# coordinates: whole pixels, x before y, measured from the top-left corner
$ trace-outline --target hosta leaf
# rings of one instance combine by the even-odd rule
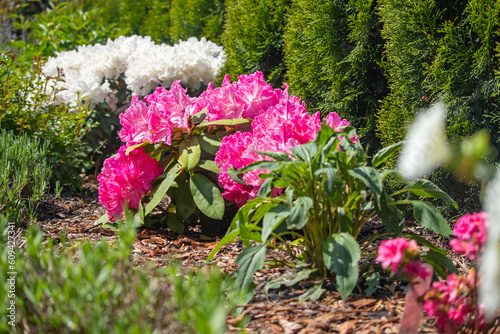
[[[403,143],[404,142],[399,142],[386,147],[385,147],[378,151],[373,157],[372,162],[372,167],[376,167],[380,165],[392,156],[396,151],[400,149]]]
[[[435,273],[439,276],[444,279],[448,276],[450,272],[453,273],[458,273],[458,270],[450,259],[444,255],[434,251],[430,251],[421,255],[421,259],[425,262],[430,263],[434,268]]]
[[[319,300],[326,290],[326,289],[322,288],[322,284],[321,283],[315,285],[310,288],[298,298],[299,303],[302,303],[308,300],[315,302]]]
[[[434,198],[439,199],[451,204],[458,209],[457,203],[445,192],[436,185],[430,181],[422,179],[419,179],[409,186],[394,193],[394,195],[408,191],[410,191],[416,195],[420,197],[430,198]]]
[[[267,295],[270,289],[275,289],[279,288],[283,285],[289,287],[291,287],[301,281],[307,279],[314,270],[312,269],[305,269],[307,270],[302,270],[296,273],[293,273],[282,276],[266,284],[264,290]]]
[[[359,262],[361,255],[361,251],[358,243],[350,234],[344,233],[338,233],[332,235],[326,239],[323,245],[323,255],[325,267],[332,272],[336,272],[336,283],[337,289],[341,295],[342,299],[346,299],[355,287],[357,283],[359,272]]]
[[[260,244],[262,245],[253,246],[245,248],[238,256],[234,262],[239,266],[238,270],[238,274],[235,281],[236,286],[238,286],[242,289],[248,288],[252,284],[254,275],[256,271],[262,269],[265,260],[266,248],[266,244]]]
[[[448,237],[452,234],[452,230],[447,222],[441,214],[435,207],[434,205],[428,202],[418,201],[410,201],[413,205],[414,209],[414,217],[421,225],[434,231],[444,236]]]
[[[225,207],[224,205],[224,201],[218,188],[205,176],[200,174],[193,174],[190,178],[189,185],[194,201],[199,209],[207,216],[214,219],[222,219]]]
[[[313,208],[314,203],[312,199],[308,197],[302,196],[296,199],[293,203],[290,213],[290,215],[287,220],[287,225],[288,229],[300,229],[304,227],[308,221],[309,217],[308,218],[308,213],[311,208]]]
[[[349,174],[354,177],[362,181],[365,185],[367,187],[371,190],[377,201],[382,194],[383,186],[382,179],[378,171],[374,168],[366,166],[362,166],[349,170]]]
[[[263,241],[266,241],[274,229],[286,218],[290,215],[290,207],[286,204],[278,204],[270,209],[263,217],[262,238]]]

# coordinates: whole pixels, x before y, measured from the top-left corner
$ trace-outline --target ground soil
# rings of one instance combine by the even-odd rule
[[[243,329],[248,333],[315,333],[398,333],[405,305],[407,286],[402,282],[384,278],[369,297],[359,288],[346,300],[342,300],[331,284],[326,284],[327,291],[321,300],[315,302],[307,301],[300,304],[298,297],[316,282],[310,281],[288,288],[284,287],[264,293],[264,287],[269,281],[293,272],[292,268],[282,267],[266,268],[256,273],[254,280],[257,285],[256,293],[251,301],[243,306],[244,310],[240,316],[227,318],[228,333],[240,333],[241,329],[235,326],[245,315],[249,320]],[[182,236],[167,229],[141,229],[134,244],[133,257],[138,264],[149,263],[159,267],[167,265],[174,259],[182,264],[182,267],[195,269],[205,265],[219,267],[223,272],[232,273],[237,269],[234,260],[244,247],[241,243],[235,242],[222,248],[211,262],[206,261],[207,256],[219,241],[221,236],[205,235],[199,226],[192,226]],[[67,239],[85,241],[112,240],[116,238],[115,230],[96,224],[97,220],[105,213],[105,209],[98,203],[97,184],[95,178],[87,178],[82,192],[63,192],[59,197],[47,194],[39,204],[37,222],[44,231],[47,238],[60,239],[60,234],[65,232]],[[408,232],[416,233],[444,249],[448,249],[446,240],[429,231],[414,224],[409,224]],[[361,238],[372,236],[383,230],[383,225],[375,220],[368,223],[361,234]],[[433,320],[428,319],[424,313],[417,333],[437,333]],[[468,272],[471,264],[464,258],[450,252],[454,263],[461,272]],[[377,247],[379,241],[374,241],[373,248]]]

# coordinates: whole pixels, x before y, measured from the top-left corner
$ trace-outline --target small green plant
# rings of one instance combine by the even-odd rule
[[[387,193],[384,187],[384,179],[391,174],[396,174],[396,170],[384,170],[380,167],[401,145],[397,144],[380,150],[370,161],[361,144],[347,139],[355,137],[355,128],[347,127],[338,133],[324,124],[315,140],[306,144],[290,148],[291,154],[257,152],[276,160],[256,162],[238,171],[243,172],[255,169],[270,171],[260,176],[265,180],[256,199],[250,201],[240,209],[226,235],[212,252],[209,259],[225,244],[239,237],[247,246],[235,261],[239,265],[237,282],[243,286],[250,286],[255,271],[262,268],[268,248],[278,248],[286,252],[298,263],[305,263],[310,270],[303,272],[302,278],[306,278],[314,271],[322,277],[335,277],[336,286],[342,297],[346,298],[356,286],[358,280],[361,251],[357,238],[364,224],[376,214],[381,218],[388,235],[400,235],[404,227],[404,215],[400,209],[409,206],[413,208],[413,217],[422,225],[444,236],[450,236],[451,230],[445,219],[431,203],[411,196],[439,199],[456,206],[455,202],[445,193],[428,180],[419,180],[391,194]],[[443,251],[431,245],[427,260],[436,264],[453,267]],[[272,197],[270,192],[276,188],[283,188],[283,195]],[[414,235],[404,234],[421,242],[426,241]],[[250,247],[250,240],[259,243]],[[289,237],[295,240],[291,243],[285,241]]]
[[[186,333],[224,333],[226,314],[234,310],[236,303],[241,302],[233,291],[233,283],[219,272],[210,270],[205,273],[183,273],[176,267],[155,270],[136,268],[130,257],[137,230],[130,220],[121,227],[119,240],[111,245],[107,242],[71,244],[62,238],[62,245],[56,245],[52,240],[44,240],[42,231],[36,225],[31,225],[25,239],[24,248],[5,246],[0,254],[0,304],[4,320],[7,308],[15,302],[15,326],[3,320],[0,324],[0,332],[44,333],[165,333],[179,332]],[[2,244],[21,242],[19,233],[11,233],[6,219],[1,218],[0,237]],[[15,293],[8,280],[14,275]]]
[[[92,111],[85,107],[71,107],[65,104],[54,105],[54,96],[45,94],[49,80],[42,72],[43,59],[39,56],[35,57],[33,63],[29,64],[19,61],[16,54],[9,52],[0,54],[0,126],[4,129],[14,131],[17,135],[26,134],[33,138],[37,138],[41,141],[47,141],[48,147],[46,151],[48,161],[52,168],[54,178],[68,182],[74,187],[78,187],[79,174],[87,170],[90,166],[88,156],[90,149],[81,139],[94,125],[91,119]]]
[[[18,137],[11,132],[0,129],[0,213],[6,216],[9,220],[13,220],[18,224],[35,218],[35,213],[38,201],[46,191],[48,187],[48,182],[51,176],[51,169],[47,162],[47,152],[49,145],[41,142],[37,139],[32,139],[26,133]]]

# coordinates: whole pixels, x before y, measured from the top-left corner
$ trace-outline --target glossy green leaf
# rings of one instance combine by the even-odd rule
[[[176,164],[167,172],[165,178],[157,189],[149,203],[146,206],[144,213],[146,215],[150,213],[160,202],[163,198],[170,187],[180,172],[180,165]]]
[[[196,204],[195,203],[189,187],[189,182],[187,179],[180,187],[179,191],[175,200],[176,208],[176,214],[180,221],[184,221],[188,219],[192,215],[196,208]]]
[[[420,197],[430,198],[434,198],[442,200],[453,205],[458,210],[458,204],[445,192],[436,185],[430,181],[422,179],[419,179],[409,186],[405,187],[405,188],[395,192],[394,195],[409,191]]]
[[[451,228],[440,212],[436,209],[434,205],[428,202],[418,201],[411,201],[414,208],[414,217],[421,225],[434,231],[444,236],[449,237],[452,233]]]
[[[386,147],[385,147],[378,151],[373,157],[372,161],[372,165],[373,167],[377,167],[383,163],[393,155],[396,151],[400,149],[403,143],[404,142],[399,142]]]
[[[199,209],[207,216],[214,219],[222,219],[225,207],[224,205],[224,201],[218,188],[205,176],[200,174],[193,174],[190,178],[189,185],[194,201]]]
[[[200,145],[196,136],[191,136],[191,137],[183,140],[180,145],[179,148],[180,155],[179,156],[178,161],[185,169],[189,171],[193,169],[198,163],[200,159],[201,153],[201,149]]]
[[[238,256],[234,262],[239,266],[238,270],[238,274],[235,281],[235,284],[243,289],[250,287],[253,281],[253,277],[256,271],[262,269],[264,264],[266,252],[266,244],[260,244],[262,245],[253,246],[245,248]]]
[[[279,204],[274,206],[265,214],[263,218],[262,231],[262,241],[266,241],[272,232],[285,218],[289,217],[290,213],[290,207],[286,204]]]
[[[143,142],[138,144],[127,147],[126,150],[125,154],[127,155],[132,151],[137,148],[145,146],[150,144],[152,144],[147,141],[143,141]]]
[[[266,284],[264,290],[267,296],[269,289],[277,289],[282,286],[291,287],[299,282],[308,278],[315,270],[311,269],[306,269],[279,277]]]
[[[308,214],[309,210],[313,208],[314,204],[313,200],[309,197],[301,196],[296,199],[293,203],[290,213],[290,215],[286,221],[288,229],[301,229],[305,226],[309,219]]]
[[[166,222],[169,229],[177,233],[182,234],[184,231],[185,225],[177,219],[176,215],[172,214],[169,214],[167,217]]]
[[[220,172],[220,168],[218,167],[217,166],[213,160],[200,160],[197,167],[210,171],[216,174],[219,174]]]
[[[246,185],[246,183],[242,178],[242,173],[235,169],[234,166],[231,165],[227,170],[227,174],[231,177],[232,180],[243,185]]]
[[[219,149],[221,145],[221,142],[216,135],[202,135],[198,137],[198,139],[199,143],[203,151],[204,151],[214,156],[215,156]]]
[[[362,181],[365,185],[367,187],[371,190],[377,201],[382,194],[383,186],[382,179],[378,171],[374,168],[365,166],[354,168],[349,170],[349,174],[354,177]]]
[[[337,289],[341,295],[342,299],[346,299],[355,287],[358,281],[359,269],[359,262],[361,255],[361,251],[358,243],[350,234],[344,233],[338,233],[332,235],[326,239],[323,245],[323,257],[326,269],[336,273],[336,285]]]
[[[205,121],[198,125],[199,128],[210,126],[224,125],[225,126],[231,126],[251,123],[251,119],[247,119],[243,118],[242,119],[237,118],[233,119],[223,119],[209,122]]]
[[[195,125],[200,124],[206,117],[208,113],[208,109],[206,108],[195,114],[191,117],[191,123]]]

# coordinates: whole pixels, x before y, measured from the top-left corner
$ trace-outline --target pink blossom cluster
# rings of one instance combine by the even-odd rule
[[[394,274],[398,274],[406,276],[410,278],[417,276],[421,277],[424,279],[431,275],[431,270],[417,258],[418,254],[418,246],[415,240],[408,241],[404,238],[401,237],[382,241],[379,247],[378,256],[375,261],[381,262],[382,267],[386,269],[390,267],[390,271]]]
[[[468,275],[463,275],[451,274],[447,277],[446,282],[434,282],[432,287],[425,297],[426,301],[424,307],[430,317],[436,317],[438,329],[443,333],[450,334],[458,332],[460,328],[469,329],[483,330],[486,323],[483,312],[483,307],[479,306],[476,312],[476,280],[476,276],[473,269]],[[477,320],[478,328],[475,329]]]
[[[146,140],[153,143],[164,142],[171,145],[171,135],[177,131],[189,130],[191,126],[190,121],[191,117],[207,107],[207,121],[214,121],[223,119],[254,118],[262,111],[278,103],[282,94],[281,90],[275,90],[265,81],[262,73],[258,71],[252,74],[240,76],[237,82],[231,83],[228,74],[224,78],[222,86],[214,89],[211,82],[208,87],[199,97],[190,97],[182,87],[179,81],[174,82],[169,90],[162,87],[157,88],[155,92],[145,97],[147,104],[139,100],[138,95],[134,96],[130,107],[119,117],[122,128],[119,134],[121,140],[130,145],[138,144]]]
[[[269,172],[265,170],[254,170],[243,173],[243,180],[246,184],[235,181],[228,174],[228,168],[240,169],[247,166],[251,163],[260,160],[269,160],[271,159],[257,153],[252,150],[272,152],[290,152],[289,148],[303,144],[315,139],[321,127],[321,121],[319,111],[312,115],[307,112],[305,105],[298,97],[288,95],[287,87],[285,84],[285,90],[275,90],[273,99],[266,94],[268,103],[260,107],[259,113],[251,113],[255,117],[252,123],[250,132],[238,132],[223,138],[221,146],[215,157],[215,162],[221,171],[218,177],[219,184],[225,189],[222,196],[228,200],[233,201],[240,207],[249,200],[255,198],[263,181],[259,178],[259,174]],[[336,113],[332,112],[326,117],[326,123],[336,130],[351,124],[346,119],[342,120]],[[273,189],[273,195],[279,194],[280,189]]]
[[[486,212],[478,212],[471,214],[466,214],[459,219],[457,221],[454,227],[453,232],[457,238],[450,240],[450,245],[452,249],[458,253],[466,255],[470,260],[476,260],[479,254],[484,250],[484,246],[487,239],[486,231],[488,222]]]
[[[151,188],[153,180],[163,172],[159,165],[157,160],[152,158],[144,151],[144,147],[137,148],[126,154],[126,147],[122,146],[119,150],[116,156],[106,159],[103,166],[102,173],[98,176],[99,186],[99,201],[107,210],[107,214],[110,220],[119,219],[124,219],[124,205],[137,210],[142,196],[148,192]]]

